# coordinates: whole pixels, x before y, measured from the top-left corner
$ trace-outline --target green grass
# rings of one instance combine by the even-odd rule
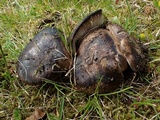
[[[160,45],[160,5],[158,5],[159,0],[146,0],[145,2],[140,0],[132,1],[119,0],[118,5],[112,0],[103,0],[99,1],[89,0],[74,0],[70,1],[58,0],[39,0],[35,1],[29,0],[9,0],[11,1],[1,0],[0,3],[0,118],[5,120],[13,118],[13,119],[18,120],[23,119],[31,115],[35,108],[40,108],[46,113],[49,120],[66,119],[85,119],[87,120],[92,119],[97,120],[101,119],[126,120],[156,120],[160,119]],[[47,24],[41,27],[51,26],[53,24],[58,28],[64,32],[64,42],[71,33],[73,29],[86,15],[95,10],[99,9],[100,7],[111,22],[112,21],[121,25],[131,34],[138,38],[140,38],[143,43],[148,45],[149,49],[149,71],[147,74],[138,76],[124,84],[122,86],[112,93],[88,95],[76,92],[74,89],[56,84],[49,81],[41,87],[22,85],[18,80],[16,72],[16,64],[18,56],[25,46],[34,36],[40,29],[39,28],[40,24],[46,19],[54,19],[53,23]],[[145,13],[148,6],[150,13]]]

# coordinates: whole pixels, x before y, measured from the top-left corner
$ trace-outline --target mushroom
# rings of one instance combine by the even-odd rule
[[[47,27],[39,32],[27,45],[20,55],[18,60],[17,69],[19,79],[26,83],[33,85],[36,84],[40,84],[44,81],[42,80],[49,79],[55,81],[60,81],[60,79],[64,78],[64,75],[66,71],[70,68],[71,64],[71,60],[70,55],[64,45],[61,38],[62,36],[61,32],[57,29],[55,28]]]
[[[144,52],[143,46],[139,40],[131,36],[119,25],[112,23],[106,19],[106,17],[102,14],[102,10],[98,10],[93,12],[83,19],[81,23],[75,28],[68,42],[72,44],[71,47],[72,47],[69,52],[66,48],[61,38],[63,34],[58,29],[49,27],[42,30],[31,40],[22,52],[19,57],[17,66],[17,70],[19,78],[26,83],[31,84],[38,84],[42,83],[45,79],[49,79],[54,81],[58,81],[62,82],[63,78],[65,78],[65,74],[67,74],[73,70],[73,77],[71,76],[73,82],[75,87],[78,91],[83,92],[90,94],[94,93],[96,91],[100,93],[110,92],[116,89],[124,80],[124,72],[130,68],[133,72],[139,72],[143,71],[146,67],[147,63],[146,55]]]
[[[73,48],[73,54],[75,55],[74,72],[74,83],[77,90],[80,91],[91,94],[98,90],[99,93],[110,92],[114,90],[123,82],[124,78],[124,73],[129,67],[135,72],[143,71],[146,66],[147,61],[140,42],[129,35],[129,33],[124,30],[120,25],[114,24],[108,21],[102,14],[102,10],[97,10],[86,17],[75,29],[70,39],[71,39]]]

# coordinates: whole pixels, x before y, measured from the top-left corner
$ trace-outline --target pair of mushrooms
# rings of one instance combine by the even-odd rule
[[[33,85],[36,84],[40,84],[47,79],[55,81],[63,82],[67,81],[65,76],[70,70],[70,74],[72,74],[71,80],[77,90],[83,92],[90,94],[95,92],[96,89],[100,93],[110,92],[114,90],[123,82],[124,78],[124,72],[130,67],[134,72],[138,72],[142,71],[146,66],[147,61],[144,52],[142,45],[139,41],[130,36],[121,26],[112,23],[105,19],[104,15],[102,15],[102,10],[98,10],[88,15],[77,27],[76,27],[68,41],[70,47],[71,45],[71,50],[67,50],[62,40],[62,33],[57,28],[53,27],[54,28],[48,27],[40,31],[28,44],[22,52],[19,57],[17,68],[19,79],[26,83]]]

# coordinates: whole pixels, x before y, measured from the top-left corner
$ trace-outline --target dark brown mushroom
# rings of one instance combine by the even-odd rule
[[[132,38],[122,27],[116,24],[112,24],[111,22],[107,22],[104,18],[101,10],[97,10],[85,18],[76,28],[71,36],[72,43],[74,51],[75,56],[74,73],[74,83],[77,90],[90,94],[95,92],[96,90],[100,93],[109,92],[114,90],[124,81],[124,76],[123,72],[127,70],[129,66],[134,72],[142,71],[146,66],[146,61],[145,56],[141,47],[137,40]]]
[[[107,20],[105,16],[102,15],[102,10],[98,10],[88,15],[76,28],[69,39],[72,44],[72,51],[68,52],[64,45],[61,38],[62,34],[58,29],[49,27],[42,30],[31,40],[22,52],[19,58],[17,66],[17,70],[19,78],[26,83],[33,84],[39,84],[43,82],[43,80],[48,79],[55,81],[59,81],[64,78],[65,72],[71,71],[73,66],[73,79],[75,87],[78,91],[81,91],[90,94],[94,93],[96,91],[99,93],[110,92],[114,90],[123,82],[124,78],[124,73],[129,67],[135,72],[139,72],[146,68],[147,60],[141,43],[136,39],[132,38],[121,26],[112,23]]]
[[[19,78],[26,83],[31,84],[40,84],[45,79],[49,79],[54,81],[58,81],[63,78],[66,71],[70,68],[71,64],[71,59],[69,54],[63,43],[61,38],[62,36],[61,32],[58,29],[49,27],[40,31],[28,44],[22,52],[19,57],[17,66],[17,70]]]

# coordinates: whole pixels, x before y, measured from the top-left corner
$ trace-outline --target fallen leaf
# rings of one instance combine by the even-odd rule
[[[39,109],[37,107],[30,117],[28,117],[24,120],[37,120],[42,119],[45,115],[46,114]]]
[[[148,15],[154,14],[156,11],[156,10],[153,6],[149,5],[146,5],[144,8],[144,13]]]

